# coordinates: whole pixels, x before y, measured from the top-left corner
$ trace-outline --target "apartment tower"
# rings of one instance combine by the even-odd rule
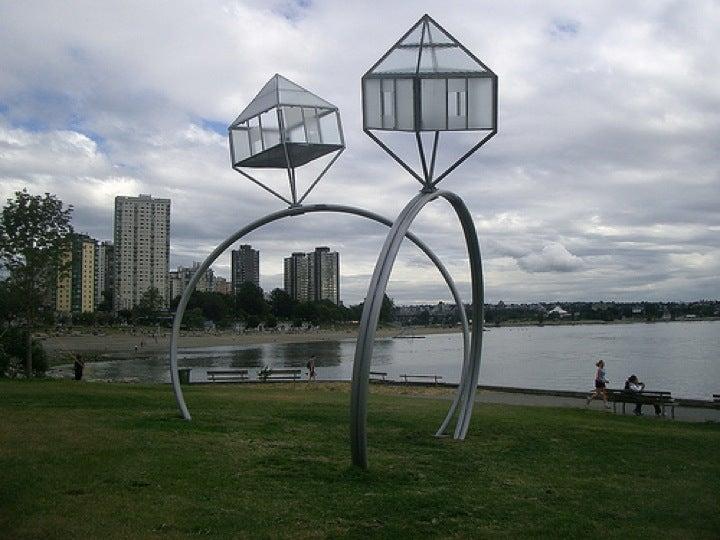
[[[70,263],[69,270],[58,276],[56,292],[56,311],[67,313],[86,313],[95,311],[96,247],[98,241],[84,234],[73,234],[70,240],[69,248],[61,257],[63,263]]]
[[[339,291],[340,287],[339,280],[339,253],[330,251],[329,247],[317,247],[313,253],[306,253],[297,252],[284,259],[284,290],[294,299],[302,302],[311,301],[329,300],[339,306]]]
[[[293,299],[301,302],[305,302],[309,300],[309,272],[310,260],[307,254],[300,252],[295,252],[289,257],[284,259],[284,289]]]
[[[234,295],[238,292],[240,285],[245,282],[251,282],[260,287],[260,281],[259,256],[259,250],[252,249],[251,245],[240,245],[238,250],[231,251],[231,276],[232,288]]]
[[[310,263],[309,273],[310,277],[309,286],[309,297],[315,301],[328,300],[339,306],[339,254],[336,252],[331,252],[329,247],[317,247],[313,253],[309,253],[308,256]]]
[[[169,239],[170,227],[170,199],[161,199],[142,194],[137,197],[119,196],[115,198],[114,233],[115,259],[115,273],[114,310],[128,310],[137,305],[143,294],[152,288],[157,289],[164,305],[168,306]]]

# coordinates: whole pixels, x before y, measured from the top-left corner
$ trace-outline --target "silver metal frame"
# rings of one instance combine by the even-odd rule
[[[354,361],[351,394],[351,423],[350,427],[352,463],[364,469],[368,468],[367,447],[367,406],[369,383],[369,374],[376,330],[383,299],[392,268],[403,239],[407,235],[412,222],[423,207],[439,197],[445,198],[453,207],[461,223],[468,251],[472,284],[472,335],[469,354],[463,368],[455,399],[437,434],[441,435],[447,428],[458,405],[460,406],[454,433],[455,439],[464,439],[468,430],[476,392],[480,366],[484,312],[484,294],[481,256],[475,226],[469,211],[459,196],[449,191],[433,191],[416,195],[401,212],[389,232],[376,264],[364,305],[359,330]]]
[[[363,76],[361,82],[361,89],[363,108],[363,131],[371,138],[411,175],[422,184],[425,191],[431,190],[450,173],[460,165],[497,133],[498,119],[498,78],[495,73],[430,16],[426,14],[405,33]],[[422,96],[420,89],[421,79],[446,79],[452,78],[466,79],[466,88],[468,78],[488,78],[492,80],[492,126],[481,128],[468,128],[468,92],[465,93],[466,127],[461,129],[446,129],[442,130],[422,129],[420,121]],[[365,113],[366,98],[365,81],[369,79],[387,80],[410,79],[414,81],[413,90],[415,111],[414,116],[414,129],[398,129],[394,127],[369,127]],[[423,50],[429,46],[423,43],[430,22],[438,28],[453,42],[446,44],[433,44],[432,47],[457,47],[475,61],[485,71],[481,72],[464,72],[456,71],[420,73],[420,66]],[[479,131],[487,133],[475,145],[436,177],[435,166],[437,151],[437,143],[440,131],[459,132]],[[416,67],[414,72],[402,72],[372,73],[396,48],[411,47],[400,45],[419,25],[422,25],[420,42]],[[395,131],[415,133],[421,171],[417,172],[388,147],[373,131]],[[434,133],[432,156],[428,167],[420,132]],[[395,127],[397,124],[397,91],[394,95]],[[445,124],[448,127],[448,112],[446,99]],[[381,97],[381,111],[385,105]]]
[[[253,222],[237,231],[220,244],[205,260],[195,272],[184,291],[175,313],[170,346],[170,368],[171,380],[178,409],[185,420],[191,420],[191,416],[187,407],[179,380],[177,354],[179,334],[185,310],[198,281],[214,261],[234,243],[251,232],[267,224],[284,218],[317,212],[330,212],[356,215],[376,221],[394,229],[392,221],[378,214],[362,209],[348,206],[332,204],[317,204],[305,206],[294,206],[268,215]],[[462,300],[451,276],[443,264],[427,245],[406,229],[404,234],[426,254],[439,270],[450,289],[459,311],[463,330],[463,340],[464,348],[461,380],[451,407],[437,434],[444,433],[457,408],[458,404],[462,404],[460,417],[468,414],[465,396],[466,379],[470,370],[470,359],[471,349],[469,325]],[[456,429],[454,438],[463,438],[464,434]],[[353,386],[356,379],[353,375]]]

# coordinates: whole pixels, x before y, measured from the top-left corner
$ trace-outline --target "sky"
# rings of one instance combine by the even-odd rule
[[[347,148],[305,202],[351,204],[394,219],[421,186],[363,133],[359,78],[425,13],[430,14],[499,76],[499,133],[439,185],[462,196],[473,216],[483,255],[486,300],[512,302],[567,300],[686,301],[720,297],[720,3],[714,1],[429,1],[363,2],[310,0],[105,2],[0,0],[0,201],[25,187],[32,193],[52,192],[73,208],[74,229],[102,240],[112,239],[114,196],[144,194],[171,198],[171,268],[202,260],[234,230],[284,205],[231,169],[226,129],[272,75],[279,73],[340,107]],[[282,257],[323,245],[341,253],[341,298],[347,305],[362,301],[388,228],[353,216],[320,214],[280,220],[243,239],[261,251],[261,286],[266,290],[282,286]],[[451,272],[463,297],[469,298],[468,258],[457,219],[448,203],[438,200],[425,207],[411,229],[435,250]],[[452,299],[439,273],[418,249],[408,242],[399,253],[387,291],[397,304],[433,303]],[[468,137],[450,134],[441,141],[442,160],[461,154]],[[217,274],[229,277],[230,253],[224,254],[213,267]],[[298,171],[302,186],[313,180],[311,166]],[[284,186],[285,172],[276,170],[272,185]]]

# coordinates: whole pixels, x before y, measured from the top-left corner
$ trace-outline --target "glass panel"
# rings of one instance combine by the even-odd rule
[[[302,143],[306,142],[305,130],[302,115],[302,109],[298,107],[282,107],[286,142]]]
[[[265,149],[278,145],[280,142],[280,136],[277,109],[273,109],[261,115],[260,116],[262,127],[262,136]]]
[[[404,130],[414,130],[414,109],[415,103],[413,91],[413,79],[396,79],[396,91],[397,117],[396,128]]]
[[[485,70],[470,56],[458,47],[430,47],[423,50],[420,67],[420,73],[470,72],[485,72]]]
[[[424,22],[416,26],[401,43],[401,45],[419,45],[420,43]]]
[[[382,82],[382,104],[383,110],[382,123],[382,127],[388,129],[394,129],[395,125],[395,104],[394,79],[384,79]]]
[[[466,129],[466,102],[465,79],[448,79],[448,93],[447,97],[448,105],[448,129]]]
[[[411,47],[407,48],[398,48],[393,50],[373,71],[373,73],[414,73],[416,72],[419,47]]]
[[[249,157],[250,157],[249,138],[247,128],[244,124],[236,128],[231,130],[233,157],[232,155],[233,164],[235,164]]]
[[[424,130],[443,130],[447,128],[446,123],[446,79],[423,79],[421,82],[422,106],[421,115],[421,128]]]
[[[250,143],[251,149],[251,153],[254,155],[263,151],[259,121],[258,117],[254,117],[248,120]]]
[[[314,108],[303,108],[303,112],[306,132],[307,138],[307,142],[310,143],[320,144],[321,142],[317,110]]]
[[[337,112],[325,110],[319,110],[320,115],[319,119],[322,143],[325,144],[342,145],[339,127]]]
[[[494,117],[493,110],[493,98],[492,79],[488,78],[468,78],[468,127],[476,129],[481,128],[492,129]]]
[[[426,33],[425,43],[438,44],[446,44],[453,43],[452,39],[444,32],[431,22],[428,22]]]
[[[381,117],[380,90],[380,80],[376,79],[366,79],[364,82],[364,115],[365,125],[369,128],[374,129],[382,127]]]
[[[296,84],[281,76],[277,76],[277,80],[280,103],[284,105],[289,105],[311,107],[322,107],[333,108],[333,105]]]

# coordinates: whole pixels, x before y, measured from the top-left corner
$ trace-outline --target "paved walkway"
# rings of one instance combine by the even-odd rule
[[[496,403],[512,405],[570,408],[585,408],[585,399],[583,398],[513,392],[505,392],[493,390],[479,389],[475,401],[482,403]],[[675,406],[675,420],[691,422],[703,422],[707,421],[720,422],[720,409],[716,409],[693,407],[685,407]],[[589,409],[605,411],[602,400],[595,400],[590,404]],[[645,416],[654,417],[653,408],[649,405],[644,405],[643,410]],[[631,415],[634,405],[628,404],[626,408],[626,413]],[[613,414],[612,403],[608,413]],[[619,415],[621,410],[621,404],[617,405]],[[668,409],[668,419],[670,413]]]

